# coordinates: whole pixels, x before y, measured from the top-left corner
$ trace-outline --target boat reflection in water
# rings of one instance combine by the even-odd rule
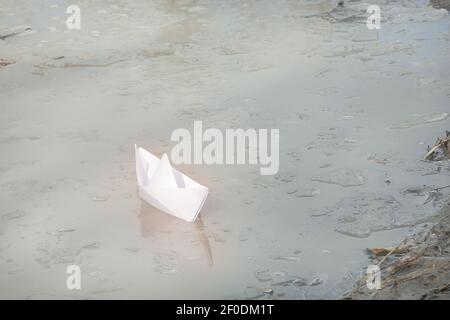
[[[165,255],[175,255],[178,260],[184,259],[189,260],[194,260],[210,267],[212,267],[214,263],[211,246],[205,231],[201,216],[199,215],[195,222],[187,222],[162,212],[141,200],[141,206],[139,218],[140,222],[140,232],[143,237],[151,239],[150,243],[152,248],[156,254]]]

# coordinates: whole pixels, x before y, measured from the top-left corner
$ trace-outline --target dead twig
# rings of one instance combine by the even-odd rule
[[[381,264],[384,263],[389,256],[397,250],[403,245],[404,245],[405,240],[403,240],[398,246],[389,251],[387,255],[385,256],[384,257],[377,265],[380,267],[381,267]]]
[[[395,264],[391,265],[388,269],[388,270],[391,274],[395,274],[402,270],[403,270],[414,265],[419,261],[422,256],[421,254],[416,254],[418,255],[410,256],[409,256],[403,260]]]
[[[432,292],[435,293],[441,293],[448,290],[449,288],[450,290],[450,283],[447,283],[447,284],[439,288],[433,289]]]
[[[439,187],[434,189],[434,190],[438,191],[443,189],[448,188],[450,187],[450,185],[446,185],[448,186]]]
[[[436,142],[434,146],[431,148],[428,146],[426,155],[424,156],[424,160],[434,161],[443,160],[446,158],[449,158],[450,154],[450,131],[446,131],[445,134],[445,138],[442,138],[438,137]]]
[[[385,256],[389,254],[398,254],[407,252],[409,248],[407,246],[403,246],[403,245],[396,248],[376,248],[368,249],[369,252],[374,255],[378,257]]]

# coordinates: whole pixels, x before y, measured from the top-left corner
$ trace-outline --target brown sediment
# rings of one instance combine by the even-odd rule
[[[437,9],[441,9],[442,8],[448,10],[446,11],[450,11],[450,0],[432,0],[430,1],[433,7]]]
[[[381,288],[369,290],[366,285],[366,276],[359,280],[356,288],[346,295],[344,299],[364,300],[369,299],[450,299],[450,206],[449,199],[439,215],[417,235],[407,239],[396,247],[390,249],[376,248],[367,250],[373,256],[372,263],[379,266],[381,270]]]
[[[14,64],[15,62],[14,60],[2,59],[0,57],[0,68],[4,67],[11,64]]]

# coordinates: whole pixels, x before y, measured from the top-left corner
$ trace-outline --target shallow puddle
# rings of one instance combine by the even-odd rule
[[[286,1],[278,5],[271,1],[118,1],[81,2],[82,22],[80,30],[66,30],[66,1],[34,1],[31,7],[26,1],[8,0],[1,3],[0,31],[28,25],[32,30],[0,40],[0,58],[14,63],[0,67],[0,152],[0,288],[0,298],[155,298],[207,298],[281,299],[340,298],[367,268],[366,248],[392,246],[421,223],[430,220],[446,202],[450,188],[434,190],[449,184],[449,161],[427,162],[422,160],[428,146],[449,127],[449,14],[415,1],[378,2],[382,13],[382,30],[366,30],[367,15],[360,1],[345,2],[343,9],[332,1]],[[195,119],[203,121],[204,128],[280,129],[280,166],[277,175],[261,176],[259,165],[180,165],[175,167],[211,190],[198,221],[189,224],[164,214],[142,202],[137,195],[133,144],[137,143],[160,157],[172,149],[171,132],[180,127],[192,131]],[[73,263],[82,268],[82,290],[66,289],[66,268]]]

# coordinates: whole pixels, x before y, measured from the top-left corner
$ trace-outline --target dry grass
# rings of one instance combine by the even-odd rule
[[[450,299],[450,205],[447,205],[437,219],[417,237],[407,239],[395,248],[381,248],[367,249],[375,264],[381,267],[381,290],[369,290],[366,285],[366,276],[359,280],[355,289],[347,295],[344,299]]]

